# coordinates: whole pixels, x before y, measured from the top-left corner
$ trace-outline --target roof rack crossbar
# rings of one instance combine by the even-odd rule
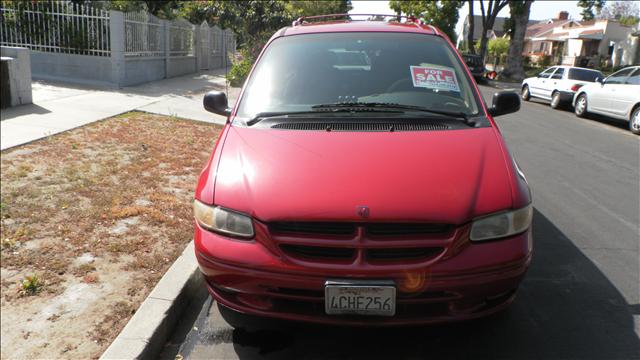
[[[292,26],[298,26],[308,21],[306,20],[314,20],[326,18],[334,18],[356,16],[360,16],[381,17],[388,18],[386,17],[399,18],[403,18],[413,22],[419,22],[415,16],[409,16],[393,14],[394,15],[384,14],[353,14],[343,13],[341,14],[331,14],[308,16],[303,16],[298,18],[297,20],[293,21]]]

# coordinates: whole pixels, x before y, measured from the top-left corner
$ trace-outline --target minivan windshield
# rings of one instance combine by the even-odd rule
[[[389,103],[421,107],[441,111],[460,113],[470,116],[478,113],[478,104],[461,63],[447,42],[437,36],[408,33],[383,33],[347,32],[297,35],[278,38],[268,46],[248,81],[236,115],[241,118],[251,118],[258,114],[312,111],[322,104],[349,103]]]

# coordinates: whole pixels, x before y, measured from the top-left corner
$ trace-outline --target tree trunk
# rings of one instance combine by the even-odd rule
[[[525,0],[522,9],[516,12],[512,7],[511,12],[514,25],[514,29],[510,43],[508,55],[503,73],[502,75],[513,80],[520,81],[524,79],[525,75],[523,67],[523,57],[522,55],[524,43],[524,39],[529,18],[532,0]]]
[[[474,20],[474,1],[472,0],[468,0],[469,10],[469,19],[468,23],[469,25],[469,29],[467,37],[467,42],[468,52],[471,54],[475,54],[474,37],[474,25],[475,27]]]
[[[484,1],[480,1],[480,5],[482,13],[483,31],[480,37],[480,46],[479,53],[484,61],[486,55],[487,47],[488,40],[487,35],[488,30],[492,30],[497,16],[500,11],[508,4],[507,0],[488,0],[488,8],[486,12],[484,6]]]
[[[488,30],[492,30],[494,25],[495,19],[495,17],[489,17],[486,22],[486,26],[483,27],[483,33],[481,36],[480,46],[479,53],[484,61],[487,51],[488,40],[487,34]]]

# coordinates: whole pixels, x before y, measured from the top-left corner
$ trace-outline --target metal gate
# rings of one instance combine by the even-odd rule
[[[199,70],[207,70],[212,68],[209,60],[210,46],[211,42],[210,39],[211,35],[211,31],[209,31],[209,24],[205,21],[199,26],[199,44],[198,48]]]

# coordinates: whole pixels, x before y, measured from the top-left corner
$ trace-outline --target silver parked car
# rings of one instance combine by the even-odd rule
[[[640,134],[640,66],[631,66],[620,70],[609,76],[603,79],[599,79],[594,83],[581,87],[574,97],[573,102],[576,116],[585,117],[590,113],[594,113],[629,121],[629,130],[635,134]]]
[[[531,98],[538,98],[546,100],[550,100],[551,107],[555,109],[562,105],[571,103],[575,93],[583,86],[594,82],[597,77],[604,78],[603,74],[597,70],[568,66],[553,66],[538,74],[537,76],[524,79],[521,88],[522,99],[527,101]]]

